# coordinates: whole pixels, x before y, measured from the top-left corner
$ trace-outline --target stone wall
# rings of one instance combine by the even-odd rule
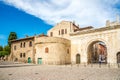
[[[71,58],[70,55],[71,54],[70,51],[70,41],[66,39],[54,37],[37,37],[39,38],[35,38],[35,47],[36,51],[35,60],[36,64],[38,64],[38,58],[41,58],[42,60],[42,64],[61,64],[70,63]],[[48,53],[45,52],[45,49],[48,48]],[[69,50],[69,53],[66,51]]]
[[[53,37],[60,37],[68,39],[70,38],[70,34],[69,36],[70,33],[75,31],[78,27],[72,22],[67,21],[63,21],[57,24],[57,25],[52,28],[47,32],[48,36],[51,36],[51,31],[53,34],[52,38]],[[63,33],[62,35],[62,31],[63,29]]]
[[[31,39],[27,39],[21,40],[13,41],[11,47],[11,53],[9,57],[10,57],[10,60],[14,61],[23,62],[27,63],[28,61],[29,56],[30,57],[33,63],[34,61],[34,54],[35,56],[34,49],[34,39],[33,38]],[[30,40],[32,42],[32,46],[30,48],[29,44]],[[25,48],[23,45],[25,41]],[[22,52],[22,57],[20,57],[20,55]],[[23,57],[23,55],[25,52],[25,57]],[[20,47],[20,46],[22,42],[22,47]],[[16,51],[14,48],[16,45]]]
[[[95,42],[100,41],[104,42],[106,44],[107,50],[107,63],[112,63],[110,64],[118,62],[115,60],[117,60],[116,57],[117,52],[120,50],[119,43],[120,45],[119,37],[118,37],[120,34],[120,26],[116,26],[108,29],[107,27],[107,30],[105,30],[106,28],[102,30],[100,29],[99,31],[99,28],[96,32],[96,29],[94,33],[94,30],[88,31],[88,32],[87,34],[85,30],[85,34],[84,32],[78,32],[78,34],[76,33],[72,34],[71,37],[71,61],[75,63],[76,61],[76,57],[75,57],[78,52],[81,56],[81,63],[87,63],[88,61],[88,52],[89,54],[88,49],[89,45]],[[81,33],[83,34],[80,34]]]

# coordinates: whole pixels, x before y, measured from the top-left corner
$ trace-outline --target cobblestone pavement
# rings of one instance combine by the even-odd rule
[[[68,66],[62,65],[37,65],[23,64],[25,65],[21,64],[14,64],[16,65],[10,64],[12,65],[0,65],[1,66],[3,66],[0,69],[0,80],[120,80],[120,68],[107,68],[103,67],[99,68],[100,67],[95,67],[95,66],[91,68],[92,67],[86,67],[74,65],[73,66],[67,65]]]

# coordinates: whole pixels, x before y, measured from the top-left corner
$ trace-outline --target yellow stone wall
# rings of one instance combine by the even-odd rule
[[[38,58],[42,58],[42,64],[61,64],[70,63],[71,62],[70,59],[71,61],[70,57],[71,59],[70,54],[70,41],[66,39],[53,37],[38,37],[40,38],[36,38],[35,41],[35,46],[36,52],[35,59],[36,65],[38,62]],[[45,48],[48,48],[49,50],[49,52],[47,53],[45,53]],[[67,53],[67,49],[69,49],[69,53]]]
[[[68,39],[70,39],[70,35],[69,35],[72,31],[73,33],[75,29],[77,29],[76,25],[72,22],[67,21],[63,21],[57,24],[57,25],[52,28],[47,32],[48,36],[52,36],[50,35],[51,31],[53,33],[53,37],[60,37]],[[62,30],[61,32],[62,28],[64,30],[64,34],[63,35],[61,34]],[[67,29],[67,34],[65,34],[65,29]],[[60,34],[59,36],[59,32],[60,30]]]
[[[28,61],[28,57],[30,57],[33,63],[34,61],[34,57],[35,53],[34,52],[34,43],[33,39],[28,39],[30,40],[24,40],[20,41],[22,40],[18,41],[12,42],[11,49],[10,60],[15,61],[15,58],[19,59],[18,60],[18,62],[27,62]],[[21,58],[20,57],[20,53],[23,53],[21,54],[25,53],[26,56]],[[25,47],[22,47],[21,49],[20,45],[22,41],[22,45],[25,41]],[[29,43],[31,40],[32,43],[32,47],[29,47]],[[16,50],[14,50],[14,46],[16,46]]]

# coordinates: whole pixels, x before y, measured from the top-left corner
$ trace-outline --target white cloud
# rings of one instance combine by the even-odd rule
[[[75,23],[79,23],[80,26],[87,26],[91,25],[96,27],[100,27],[104,25],[106,20],[109,19],[113,20],[114,17],[115,19],[115,15],[119,13],[119,10],[114,6],[118,5],[118,2],[120,5],[120,0],[58,0],[60,1],[56,0],[4,0],[5,3],[13,6],[19,9],[24,11],[29,14],[33,15],[45,21],[46,23],[54,25],[62,20],[68,20],[73,21],[73,20],[77,22]]]

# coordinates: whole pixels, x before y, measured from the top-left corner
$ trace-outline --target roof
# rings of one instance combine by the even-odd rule
[[[87,34],[97,32],[105,31],[117,29],[120,29],[120,25],[116,25],[116,26],[102,27],[103,28],[93,29],[87,30],[83,31],[85,30],[76,32],[70,34],[71,36],[78,35]]]
[[[92,29],[93,27],[92,26],[88,26],[88,27],[81,28],[74,30],[76,31],[80,31],[88,29]]]
[[[19,39],[11,40],[11,42],[14,42],[26,40],[34,39],[34,36],[30,37],[28,37]]]

